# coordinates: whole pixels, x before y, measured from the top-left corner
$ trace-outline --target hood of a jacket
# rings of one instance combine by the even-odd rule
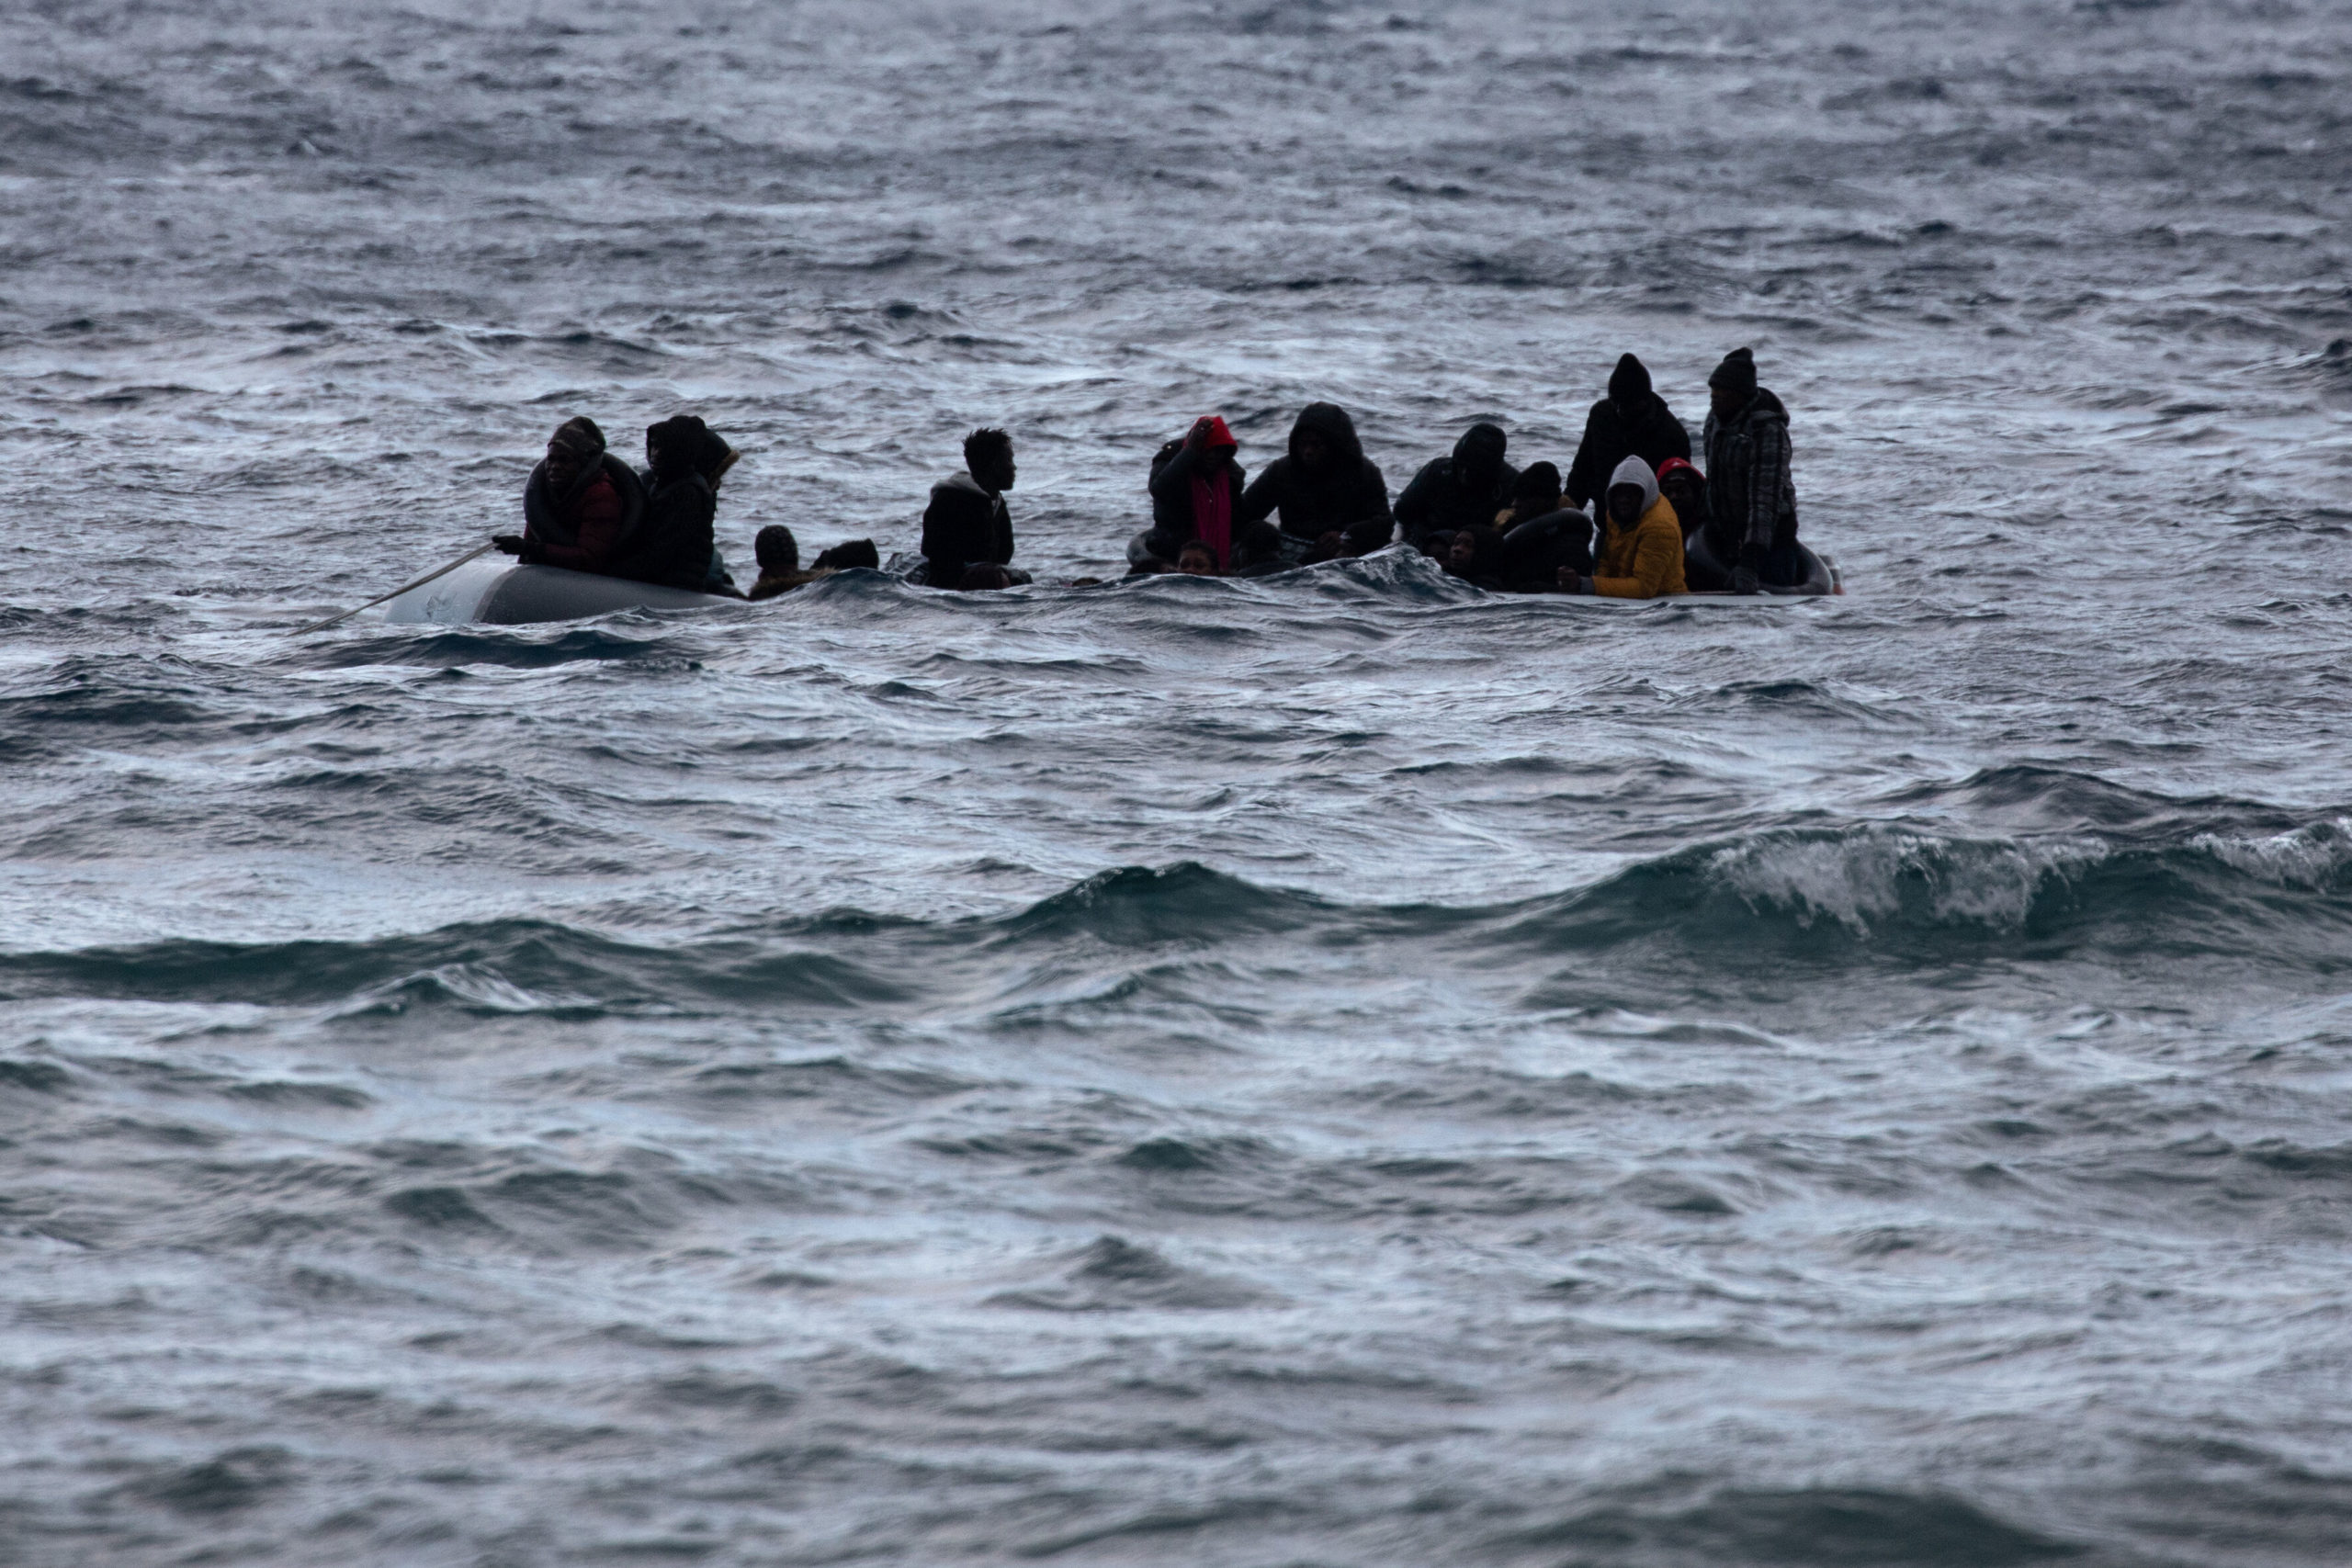
[[[1363,448],[1351,419],[1345,410],[1329,402],[1317,402],[1307,405],[1298,415],[1289,437],[1288,452],[1295,463],[1297,459],[1300,436],[1310,430],[1320,435],[1342,470],[1363,460]]]
[[[1636,517],[1645,516],[1661,499],[1656,476],[1646,462],[1637,456],[1628,456],[1616,468],[1602,497],[1602,513],[1607,515],[1606,500],[1607,492],[1626,484],[1639,485],[1642,491],[1642,503]]]
[[[1488,422],[1474,424],[1456,443],[1453,455],[1457,477],[1475,492],[1494,488],[1499,478],[1507,451],[1507,435],[1501,428]]]
[[[996,498],[995,493],[988,491],[967,471],[959,471],[936,482],[933,488],[934,493],[943,491],[963,491],[992,502]]]
[[[1608,399],[1621,409],[1631,412],[1645,406],[1653,394],[1653,382],[1646,368],[1633,353],[1624,353],[1608,380]]]

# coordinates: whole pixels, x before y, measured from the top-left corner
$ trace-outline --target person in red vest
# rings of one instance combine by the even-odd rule
[[[543,564],[606,574],[621,560],[641,523],[646,500],[642,483],[626,463],[607,453],[604,434],[594,422],[583,416],[567,420],[550,437],[545,456],[527,479],[524,498],[525,533],[494,536],[496,547],[527,564]]]

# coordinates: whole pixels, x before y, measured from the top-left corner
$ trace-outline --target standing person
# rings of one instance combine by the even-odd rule
[[[966,469],[934,484],[923,518],[922,551],[927,560],[923,581],[931,586],[953,589],[962,587],[968,568],[976,564],[1009,565],[1014,552],[1014,537],[1003,492],[1013,488],[1017,473],[1011,436],[1001,429],[985,427],[974,431],[964,442]]]
[[[1623,354],[1610,378],[1607,397],[1590,410],[1583,437],[1566,480],[1565,491],[1570,505],[1581,508],[1597,500],[1626,456],[1639,456],[1655,470],[1669,457],[1690,458],[1691,449],[1688,432],[1653,389],[1648,370],[1632,353]]]
[[[1484,422],[1472,425],[1457,442],[1451,455],[1432,459],[1419,469],[1396,502],[1394,516],[1407,541],[1420,549],[1430,534],[1495,524],[1498,513],[1510,506],[1519,471],[1505,460],[1508,444],[1506,433],[1498,425]]]
[[[1395,525],[1380,468],[1365,457],[1350,414],[1334,403],[1317,402],[1307,405],[1294,423],[1285,457],[1274,458],[1243,493],[1238,518],[1244,528],[1278,514],[1281,535],[1309,547],[1322,540],[1337,553],[1363,554],[1388,543]]]
[[[1222,416],[1207,415],[1196,421],[1182,442],[1166,449],[1153,466],[1148,483],[1154,524],[1146,542],[1147,550],[1159,561],[1175,561],[1183,545],[1197,539],[1211,549],[1220,574],[1235,567],[1236,517],[1244,490],[1245,472],[1235,457],[1238,445]]]
[[[609,575],[639,528],[646,499],[642,483],[626,463],[607,453],[605,434],[593,420],[580,416],[565,421],[550,437],[543,458],[532,470],[524,491],[525,533],[494,536],[496,547],[527,564],[544,564]]]
[[[1671,505],[1664,500],[1649,465],[1638,457],[1628,456],[1612,477],[1604,500],[1604,521],[1591,575],[1581,575],[1571,567],[1562,567],[1558,585],[1566,592],[1643,600],[1686,592],[1681,527]]]
[[[1792,586],[1804,582],[1807,570],[1796,545],[1798,530],[1787,410],[1774,393],[1759,386],[1751,349],[1742,346],[1729,353],[1709,378],[1711,411],[1703,430],[1708,509],[1706,539],[1711,550],[1729,568],[1734,592],[1753,594],[1763,585]]]

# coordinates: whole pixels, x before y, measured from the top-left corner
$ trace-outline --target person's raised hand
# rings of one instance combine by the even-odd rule
[[[1201,416],[1192,426],[1185,439],[1185,445],[1197,452],[1205,448],[1212,433],[1213,416]]]

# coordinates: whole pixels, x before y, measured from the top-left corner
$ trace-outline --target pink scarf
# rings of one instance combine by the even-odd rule
[[[1228,473],[1222,462],[1212,479],[1193,478],[1192,482],[1193,513],[1196,536],[1213,550],[1220,572],[1230,570],[1232,493]]]

